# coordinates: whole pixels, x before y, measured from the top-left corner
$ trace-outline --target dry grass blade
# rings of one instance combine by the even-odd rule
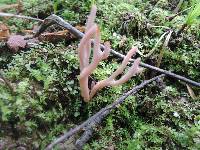
[[[191,87],[187,84],[186,85],[188,92],[192,99],[195,99],[196,97],[195,93],[194,92]]]
[[[160,67],[161,62],[163,57],[163,54],[165,50],[168,46],[169,41],[173,31],[171,29],[167,36],[163,45],[160,51],[160,53],[158,57],[157,65],[155,66]]]

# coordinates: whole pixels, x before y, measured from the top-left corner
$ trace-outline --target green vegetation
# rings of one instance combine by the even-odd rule
[[[123,85],[111,88],[107,87],[103,89],[88,103],[84,103],[80,93],[78,80],[79,70],[79,65],[77,53],[78,40],[64,40],[59,43],[41,42],[33,48],[28,48],[17,53],[11,54],[3,41],[0,45],[0,58],[0,68],[3,72],[3,76],[9,81],[14,89],[14,91],[10,90],[7,85],[0,81],[0,150],[2,144],[5,149],[14,144],[14,150],[18,146],[22,146],[28,149],[42,149],[54,139],[66,131],[84,121],[102,108],[111,103],[127,91],[144,80],[151,78],[156,73],[146,68],[143,73],[133,78]],[[138,46],[141,53],[145,55],[154,47],[161,35],[167,31],[167,27],[173,30],[173,34],[169,41],[168,48],[164,50],[160,68],[171,71],[189,78],[200,83],[200,35],[199,24],[195,21],[199,19],[200,5],[191,0],[183,3],[179,11],[192,7],[191,9],[178,15],[170,21],[166,18],[174,15],[173,10],[179,1],[171,0],[82,0],[62,0],[48,1],[48,6],[46,0],[23,0],[24,10],[21,14],[43,19],[53,13],[53,12],[62,17],[73,25],[83,26],[84,25],[90,10],[91,4],[95,3],[98,9],[96,21],[100,27],[101,31],[102,41],[110,41],[112,48],[121,53],[126,54],[133,45]],[[200,89],[196,87],[192,87],[196,96],[195,100],[191,98],[184,83],[172,78],[166,77],[163,81],[153,83],[135,95],[129,96],[127,101],[121,105],[106,118],[104,120],[101,126],[96,127],[92,138],[84,147],[85,150],[93,149],[95,150],[106,149],[132,150],[153,149],[181,149],[196,150],[200,149]],[[111,55],[108,59],[100,63],[98,67],[92,75],[90,81],[97,81],[107,78],[120,64],[122,61]],[[0,21],[7,24],[13,34],[23,34],[23,29],[31,29],[37,22],[15,18],[10,18],[6,20],[0,17]],[[140,55],[142,61],[155,66],[158,60],[160,50],[165,40],[162,40],[152,55],[146,58]],[[191,27],[186,30],[182,30],[179,36],[176,35],[185,23]],[[17,2],[10,0],[2,0],[0,4],[11,4]],[[56,26],[48,31],[61,29]],[[14,8],[7,12],[15,13]]]
[[[187,25],[191,25],[197,22],[199,22],[198,18],[200,15],[200,3],[197,3],[199,2],[194,0],[192,4],[192,8],[190,9],[192,9],[188,14],[187,18],[186,19],[186,23]]]

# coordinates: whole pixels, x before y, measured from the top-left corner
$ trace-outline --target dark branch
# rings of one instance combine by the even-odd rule
[[[93,131],[92,127],[88,127],[90,128],[87,128],[81,136],[76,142],[75,145],[77,149],[82,149],[83,147],[87,142],[87,140],[88,142],[91,137],[92,137]]]
[[[63,135],[57,139],[52,142],[52,143],[47,146],[46,150],[50,150],[56,145],[66,140],[70,137],[75,134],[82,129],[86,131],[83,135],[76,143],[77,146],[83,146],[83,144],[87,142],[91,136],[92,132],[92,128],[101,123],[104,117],[105,118],[111,111],[111,110],[115,109],[118,105],[122,104],[128,96],[136,93],[150,83],[160,78],[166,76],[163,74],[158,76],[157,76],[149,80],[147,80],[141,83],[140,85],[136,86],[132,89],[126,93],[121,97],[111,104],[102,109],[94,115],[93,116],[89,118],[84,122],[80,125],[74,128],[67,132]]]
[[[60,17],[56,15],[52,15],[48,17],[47,17],[41,25],[38,30],[34,36],[35,37],[39,36],[46,28],[53,24],[57,24],[65,28],[75,36],[80,39],[85,35],[70,24],[66,22]],[[200,87],[200,83],[194,81],[186,78],[182,76],[176,74],[169,71],[164,70],[157,67],[152,66],[148,64],[140,62],[140,66],[147,68],[148,68],[157,72],[159,72],[166,75],[183,81],[191,85]],[[111,53],[118,57],[122,58],[126,57],[125,56],[114,50],[111,50]],[[105,48],[104,45],[101,45],[102,50],[103,49]],[[132,63],[135,60],[131,60]]]

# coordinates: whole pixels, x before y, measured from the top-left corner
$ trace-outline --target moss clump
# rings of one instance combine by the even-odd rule
[[[28,49],[13,55],[6,51],[0,53],[0,67],[3,71],[3,75],[10,81],[15,91],[13,94],[6,85],[0,82],[0,141],[5,142],[4,147],[8,147],[12,144],[23,144],[28,149],[44,149],[45,146],[65,131],[79,124],[95,113],[121,96],[122,94],[151,76],[154,72],[147,70],[141,75],[133,78],[125,84],[115,87],[106,87],[96,94],[90,103],[84,103],[80,94],[78,79],[79,71],[79,66],[77,54],[77,48],[78,42],[72,41],[66,43],[53,44],[49,43],[41,43],[34,48]],[[74,25],[84,25],[92,3],[96,3],[98,8],[96,23],[101,27],[102,41],[110,41],[113,49],[126,54],[132,45],[137,45],[141,53],[145,54],[149,52],[155,45],[160,36],[168,30],[166,26],[170,28],[174,31],[169,43],[168,48],[164,49],[162,62],[160,67],[174,72],[200,82],[199,77],[200,73],[199,66],[199,38],[198,24],[192,24],[188,29],[183,31],[180,35],[176,36],[177,31],[179,31],[186,19],[188,12],[184,12],[170,21],[166,17],[175,15],[172,10],[176,7],[177,1],[171,0],[148,1],[136,0],[132,1],[122,0],[105,0],[91,1],[93,0],[81,1],[67,0],[49,2],[48,8],[45,2],[38,7],[34,7],[33,13],[27,8],[40,2],[36,1],[31,1],[24,0],[25,14],[35,16],[47,16],[53,12],[62,17]],[[196,95],[196,99],[191,99],[185,85],[174,79],[165,77],[164,81],[158,81],[150,85],[135,95],[129,96],[127,101],[111,113],[104,121],[101,126],[96,127],[93,137],[84,147],[85,150],[90,149],[193,149],[199,149],[200,117],[200,107],[199,88],[193,88]],[[117,69],[122,60],[115,59],[112,55],[105,61],[101,62],[98,67],[91,76],[89,83],[107,78],[111,73]],[[8,20],[8,24],[13,33],[22,31],[22,29],[32,28],[33,22],[14,18]],[[152,55],[147,58],[141,56],[144,62],[155,65],[164,41],[163,39]],[[191,6],[191,2],[184,2],[179,11]],[[3,2],[10,4],[10,0],[4,0]],[[1,43],[1,47],[6,48],[5,44]]]

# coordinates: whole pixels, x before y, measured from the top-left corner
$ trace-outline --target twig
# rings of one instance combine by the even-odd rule
[[[7,13],[0,12],[0,16],[5,17],[13,17],[25,19],[33,20],[41,22],[43,22],[43,20],[41,19],[30,17],[28,16],[18,15]]]
[[[178,37],[184,30],[189,28],[189,27],[185,22],[177,32],[175,36]],[[176,45],[178,45],[181,43],[179,42],[180,43]]]
[[[38,30],[34,36],[35,37],[39,36],[42,32],[44,32],[46,28],[50,26],[50,25],[57,24],[65,28],[70,32],[76,37],[80,39],[85,35],[70,24],[67,22],[66,22],[60,17],[56,15],[52,15],[48,17],[47,17],[41,25]],[[147,68],[148,68],[157,72],[159,72],[163,74],[165,74],[169,76],[183,81],[191,85],[200,87],[200,83],[194,81],[186,78],[182,76],[176,74],[169,71],[164,70],[160,68],[155,67],[145,63],[143,63],[141,61],[140,66]],[[116,56],[123,59],[125,56],[120,53],[116,51],[111,49],[111,53]],[[105,49],[105,46],[103,45],[100,46],[102,47],[100,48]],[[131,62],[135,61],[132,58]]]
[[[147,27],[152,28],[161,28],[169,30],[170,28],[166,26],[161,26],[153,25],[149,23],[147,23]]]
[[[94,131],[92,127],[91,126],[87,128],[81,136],[76,142],[75,145],[78,150],[82,149],[83,147],[89,140],[91,138]]]
[[[169,21],[171,21],[176,17],[181,14],[191,9],[193,7],[191,7],[184,9],[184,10],[179,12],[172,16],[168,16],[166,19]]]
[[[87,129],[86,132],[91,132],[88,134],[92,134],[90,129],[91,129],[97,125],[100,124],[104,117],[105,117],[114,109],[119,105],[123,103],[127,97],[131,95],[136,93],[150,83],[160,78],[166,76],[163,74],[158,76],[157,76],[149,80],[147,80],[141,83],[140,85],[136,86],[132,89],[126,93],[121,97],[116,100],[116,101],[102,109],[91,117],[89,118],[84,122],[80,125],[74,128],[67,132],[66,133],[55,140],[50,144],[47,146],[46,150],[50,150],[56,145],[59,143],[63,142],[63,141],[68,139],[71,136],[75,134],[82,129]],[[86,142],[88,140],[87,138]]]
[[[181,8],[182,4],[183,4],[183,0],[180,0],[178,4],[177,3],[177,7],[174,9],[174,13],[178,13],[180,8]]]

